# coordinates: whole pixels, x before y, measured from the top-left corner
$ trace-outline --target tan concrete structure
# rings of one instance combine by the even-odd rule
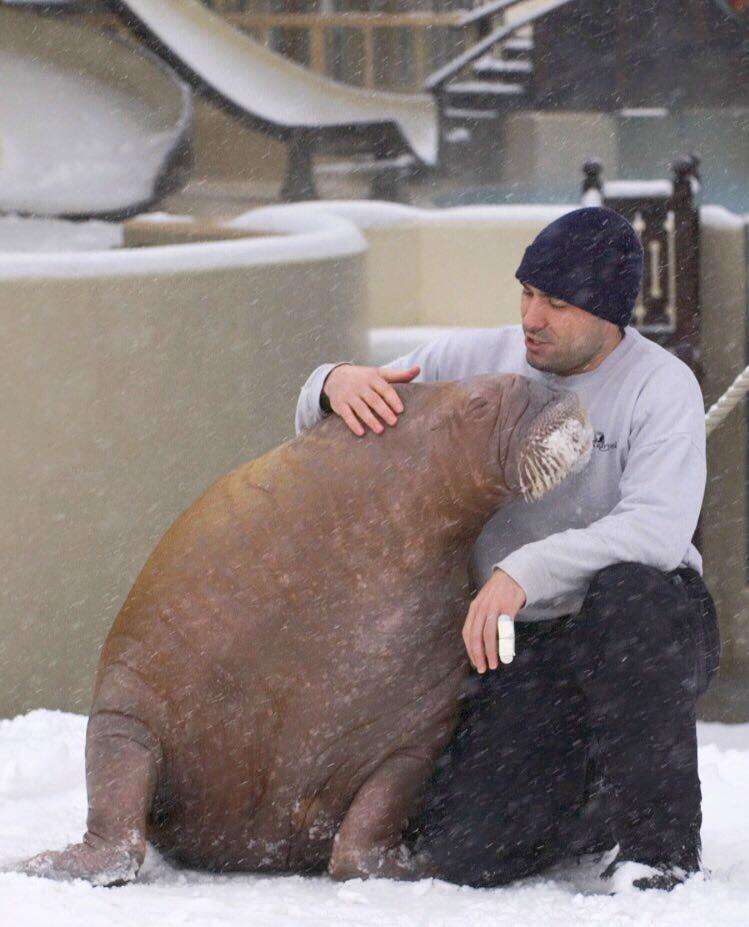
[[[489,326],[513,323],[518,320],[519,287],[514,274],[527,245],[543,227],[576,205],[540,205],[473,207],[438,210],[413,208],[394,204],[363,202],[324,202],[318,207],[355,223],[367,240],[369,246],[367,256],[368,326]]]
[[[287,154],[285,144],[257,131],[253,131],[225,112],[196,96],[194,104],[194,125],[193,130],[195,163],[191,181],[191,186],[199,186],[207,182],[230,182],[238,184],[255,183],[260,192],[267,186],[268,196],[277,199],[279,189],[285,174]]]
[[[607,173],[612,175],[619,162],[619,147],[616,120],[612,115],[600,112],[557,112],[527,111],[508,115],[502,127],[501,163],[498,167],[499,176],[504,183],[542,184],[542,189],[562,189],[569,185],[570,165],[582,165],[591,158],[599,159],[606,167]]]
[[[179,512],[219,474],[290,436],[297,390],[312,367],[325,359],[384,360],[430,337],[424,326],[490,326],[518,320],[519,288],[513,274],[524,248],[537,231],[571,206],[484,207],[429,211],[369,201],[263,208],[226,224],[145,218],[126,225],[123,251],[58,255],[0,255],[0,301],[4,434],[9,437],[0,478],[3,518],[0,523],[2,639],[0,646],[0,716],[42,706],[85,711],[99,646],[134,577],[159,535]],[[707,579],[716,595],[727,640],[724,683],[705,704],[710,717],[749,718],[749,700],[738,692],[749,666],[745,572],[745,423],[738,412],[710,440],[710,482],[702,523]],[[744,222],[721,209],[703,209],[704,347],[707,401],[715,399],[744,364],[744,321],[747,293]],[[370,349],[364,338],[368,329],[379,330]]]
[[[703,715],[716,720],[736,721],[749,719],[749,590],[747,586],[747,434],[746,403],[742,403],[708,440],[708,483],[702,519],[702,546],[706,580],[716,600],[720,618],[724,644],[722,670],[703,704]],[[746,331],[749,297],[747,227],[742,219],[719,207],[707,207],[702,210],[701,282],[703,311],[702,334],[704,375],[703,389],[707,405],[714,403],[747,364]]]
[[[124,597],[155,542],[179,512],[219,475],[292,435],[294,401],[309,368],[327,357],[361,353],[364,242],[353,228],[319,216],[311,231],[296,219],[259,216],[248,229],[267,233],[261,238],[194,245],[131,248],[119,252],[54,255],[0,255],[0,381],[4,397],[1,414],[6,446],[0,465],[0,628],[0,717],[42,706],[86,712],[99,648]]]

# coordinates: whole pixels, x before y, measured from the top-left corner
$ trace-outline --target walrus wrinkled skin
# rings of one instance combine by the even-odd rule
[[[407,410],[385,434],[354,438],[337,415],[219,480],[172,525],[143,568],[105,642],[97,672],[87,736],[88,831],[82,843],[26,861],[21,871],[54,878],[84,878],[105,886],[133,880],[145,856],[146,840],[188,866],[218,870],[328,872],[336,878],[377,876],[414,879],[425,873],[402,846],[403,828],[456,724],[461,688],[469,667],[460,631],[470,603],[469,552],[489,516],[509,498],[540,496],[588,458],[591,430],[574,394],[559,394],[515,375],[396,387]]]

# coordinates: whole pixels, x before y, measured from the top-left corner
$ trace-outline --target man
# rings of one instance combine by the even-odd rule
[[[355,436],[395,426],[403,406],[392,384],[416,379],[443,380],[488,373],[516,373],[578,393],[596,432],[590,465],[536,503],[513,502],[494,515],[475,546],[472,568],[482,586],[471,605],[462,631],[467,653],[478,673],[453,745],[440,763],[419,825],[419,845],[444,877],[473,885],[492,885],[537,872],[569,854],[619,846],[602,876],[609,886],[670,889],[700,868],[701,791],[697,770],[695,704],[717,666],[718,644],[715,611],[701,577],[701,557],[691,542],[701,507],[706,477],[704,409],[699,386],[686,365],[628,325],[642,280],[643,252],[633,228],[614,211],[598,207],[575,210],[547,226],[528,247],[516,275],[522,286],[520,326],[449,334],[382,368],[326,364],[314,371],[299,395],[296,430],[309,427],[330,411],[341,416]],[[498,667],[497,620],[501,613],[516,619],[517,657],[511,665]]]

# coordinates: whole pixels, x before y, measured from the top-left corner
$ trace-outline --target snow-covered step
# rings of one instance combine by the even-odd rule
[[[473,140],[473,133],[467,126],[456,126],[455,127],[446,129],[443,134],[443,142],[449,145],[453,146],[470,145]]]
[[[534,29],[533,25],[529,23],[525,25],[518,28],[515,34],[516,37],[521,38],[533,39]]]
[[[501,49],[504,57],[508,59],[527,58],[533,55],[534,47],[534,42],[532,38],[522,37],[515,37],[507,40],[502,44]]]
[[[488,79],[503,78],[520,82],[531,77],[533,73],[533,66],[531,60],[505,60],[488,56],[478,60],[473,67],[474,74],[480,78]]]
[[[533,63],[529,60],[518,59],[514,60],[507,60],[491,56],[485,56],[477,61],[474,66],[474,70],[478,73],[512,75],[524,75],[533,73]]]
[[[484,95],[499,98],[523,96],[525,88],[522,84],[475,80],[459,81],[449,85],[446,89],[450,95]]]
[[[454,107],[447,107],[444,111],[444,116],[447,121],[463,121],[470,122],[491,121],[499,118],[501,112],[496,109],[478,109]]]
[[[497,81],[475,80],[466,80],[447,85],[444,92],[451,105],[457,108],[470,109],[470,108],[485,109],[500,107],[504,110],[517,106],[528,96],[526,86],[518,83],[509,83]]]
[[[360,158],[354,158],[327,163],[321,163],[315,166],[315,174],[324,175],[351,175],[364,176],[368,178],[389,171],[401,171],[405,173],[418,167],[418,160],[410,154],[404,154],[390,159]]]

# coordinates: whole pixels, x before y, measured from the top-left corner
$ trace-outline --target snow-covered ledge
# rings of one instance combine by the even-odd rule
[[[715,597],[725,643],[720,674],[703,702],[703,714],[709,718],[735,721],[749,719],[749,586],[747,582],[747,514],[749,507],[747,496],[747,422],[742,410],[736,410],[709,438],[707,447],[709,472],[702,521],[702,549],[706,579]],[[701,286],[703,391],[708,404],[715,402],[747,364],[746,327],[749,310],[749,217],[736,215],[719,206],[704,206],[701,211],[700,282]]]
[[[202,243],[172,243],[165,246],[115,248],[117,235],[90,250],[76,227],[76,244],[84,250],[0,253],[0,386],[4,394],[0,422],[7,446],[0,483],[0,548],[5,552],[2,582],[4,640],[13,642],[3,664],[0,717],[40,705],[86,711],[98,649],[119,605],[156,540],[178,514],[219,475],[292,435],[295,398],[310,369],[330,357],[364,356],[365,239],[351,222],[322,212],[271,212],[257,211],[213,233],[231,237]],[[44,248],[55,248],[55,235],[72,235],[66,224],[44,225]]]
[[[367,327],[433,325],[489,326],[517,321],[519,290],[514,274],[525,248],[541,228],[578,204],[558,205],[481,206],[446,209],[423,209],[396,204],[368,201],[322,201],[310,203],[272,206],[252,211],[220,227],[225,235],[252,234],[252,241],[234,245],[235,252],[281,262],[312,248],[316,253],[338,241],[366,249]],[[173,240],[173,218],[154,217],[152,245],[160,239]],[[222,260],[229,261],[232,250],[222,245]],[[215,236],[219,227],[211,223],[203,232]],[[185,226],[185,235],[200,233],[200,223],[191,231]],[[262,232],[282,238],[257,239]],[[212,253],[205,244],[202,261]],[[154,255],[149,260],[158,262],[161,257]]]
[[[27,254],[0,251],[0,282],[30,278],[82,279],[100,277],[119,277],[137,274],[188,273],[228,270],[241,267],[300,263],[339,259],[363,253],[367,247],[366,240],[353,223],[321,210],[289,208],[279,212],[273,207],[253,211],[223,224],[209,224],[212,240],[196,241],[192,232],[188,243],[159,245],[158,231],[160,223],[169,228],[172,238],[175,225],[184,224],[186,236],[193,225],[200,234],[201,223],[188,218],[157,214],[138,217],[137,224],[152,224],[154,232],[153,245],[149,247],[125,247],[114,250],[81,250],[71,254],[61,250]],[[128,223],[124,227],[126,245]]]

